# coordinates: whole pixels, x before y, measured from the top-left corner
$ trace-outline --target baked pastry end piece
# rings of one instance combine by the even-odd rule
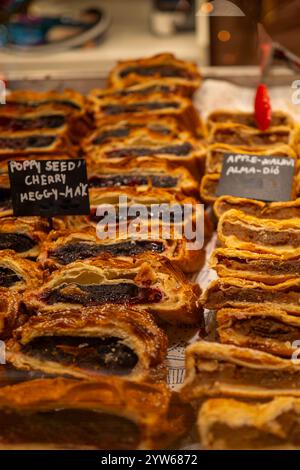
[[[7,361],[17,369],[39,371],[46,374],[68,376],[81,379],[86,378],[95,378],[102,375],[118,375],[137,380],[141,380],[150,376],[159,379],[164,377],[165,368],[164,363],[167,350],[167,338],[165,334],[155,323],[147,312],[135,310],[128,307],[105,305],[101,307],[92,307],[71,311],[57,311],[49,315],[32,316],[26,323],[14,332],[14,338],[8,342]]]
[[[189,413],[186,407],[174,408],[172,395],[165,384],[138,383],[115,377],[100,377],[95,381],[80,381],[64,379],[41,379],[6,387],[0,389],[0,415],[2,424],[0,434],[0,448],[13,450],[46,449],[117,450],[155,449],[170,445],[187,432],[187,420]]]
[[[200,401],[208,397],[231,397],[249,400],[253,399],[264,400],[280,396],[295,396],[300,397],[300,364],[289,359],[283,359],[267,353],[252,349],[205,341],[200,341],[189,346],[186,351],[186,378],[181,393],[183,399],[188,402],[193,401]]]
[[[287,398],[279,397],[268,403],[262,404],[255,403],[251,404],[229,399],[212,399],[205,402],[201,408],[198,417],[198,429],[202,445],[208,450],[293,450],[300,449],[300,431],[299,426],[300,404],[300,400],[295,398]]]

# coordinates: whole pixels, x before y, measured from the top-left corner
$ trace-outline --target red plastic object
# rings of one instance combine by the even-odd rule
[[[257,125],[260,130],[265,131],[270,127],[271,123],[272,111],[271,107],[270,98],[267,86],[264,84],[260,84],[257,89],[255,100],[255,116]]]

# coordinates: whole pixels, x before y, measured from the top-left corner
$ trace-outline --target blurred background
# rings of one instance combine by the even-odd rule
[[[236,66],[258,64],[257,43],[257,23],[261,22],[274,41],[279,42],[296,54],[300,55],[300,0],[217,0],[213,1],[197,0],[0,0],[0,63],[3,71],[18,70],[22,67],[32,71],[36,70],[57,68],[85,70],[99,68],[104,71],[116,60],[124,58],[135,57],[166,51],[175,52],[179,57],[196,61],[201,65]]]

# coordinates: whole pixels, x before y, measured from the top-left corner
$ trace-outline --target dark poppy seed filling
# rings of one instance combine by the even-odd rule
[[[161,176],[153,174],[131,174],[127,175],[125,174],[122,175],[95,176],[89,179],[89,187],[94,188],[100,187],[101,188],[107,187],[136,186],[148,185],[150,181],[153,187],[162,188],[171,188],[176,187],[178,182],[178,178],[167,176]]]
[[[6,137],[0,137],[0,149],[4,149],[23,150],[27,148],[43,148],[52,145],[56,138],[55,136],[32,135],[27,137],[14,137],[10,138]]]
[[[28,444],[45,445],[47,448],[57,446],[61,449],[80,448],[93,448],[103,450],[133,450],[137,448],[139,444],[139,429],[135,423],[125,418],[108,414],[101,413],[96,411],[76,408],[77,409],[59,409],[47,411],[35,411],[20,413],[11,411],[0,410],[0,417],[1,426],[0,435],[0,443],[6,445],[13,445],[18,446],[22,449]]]
[[[147,77],[159,74],[162,77],[170,77],[190,79],[191,75],[184,69],[173,65],[154,65],[152,66],[131,66],[124,69],[120,71],[120,78],[124,78],[131,74],[136,74],[145,77]]]
[[[75,110],[81,110],[81,106],[77,104],[74,102],[66,100],[58,100],[52,99],[54,100],[49,100],[27,101],[8,101],[7,106],[14,106],[26,108],[36,108],[43,105],[53,105],[51,104],[60,105],[66,107],[68,107]]]
[[[113,371],[126,374],[131,372],[138,362],[138,358],[134,351],[123,343],[120,338],[112,337],[101,338],[89,337],[55,336],[45,336],[32,339],[34,340],[22,347],[22,352],[35,357],[41,360],[47,360],[61,363],[67,366],[74,366],[88,370],[101,372],[102,370]]]
[[[184,207],[177,204],[175,206],[172,210],[172,206],[166,208],[162,207],[158,208],[159,210],[155,211],[149,206],[143,206],[146,212],[142,211],[138,205],[137,206],[133,205],[129,207],[130,213],[125,210],[122,214],[116,207],[116,213],[110,214],[106,211],[102,216],[97,215],[97,209],[92,210],[91,214],[89,218],[91,222],[96,223],[103,222],[113,224],[119,224],[123,222],[127,222],[134,221],[137,219],[146,220],[160,221],[168,223],[169,222],[173,224],[182,223],[184,222]],[[97,206],[101,208],[101,205]]]
[[[125,303],[133,304],[152,303],[158,303],[162,298],[162,294],[158,289],[147,287],[141,287],[133,283],[125,282],[120,283],[81,285],[75,283],[71,284],[63,284],[58,288],[51,290],[46,290],[41,296],[42,301],[49,305],[53,305],[57,303],[63,303],[78,304],[86,306],[101,305],[101,304],[110,303],[120,304]]]
[[[105,131],[98,135],[92,142],[93,145],[99,145],[111,138],[117,138],[126,137],[129,135],[130,131],[129,127],[122,127],[124,128],[119,127],[121,128],[112,129],[108,131]]]
[[[154,156],[158,154],[166,154],[178,157],[187,156],[193,149],[192,145],[186,142],[182,144],[165,146],[161,147],[134,147],[122,148],[106,152],[106,155],[110,158],[137,157],[146,156]]]
[[[26,235],[20,233],[0,232],[0,250],[11,250],[15,251],[19,253],[25,252],[31,250],[36,244],[36,242]]]
[[[22,280],[22,277],[18,275],[12,270],[8,268],[0,266],[0,286],[3,287],[10,287],[19,282]]]
[[[0,186],[0,211],[9,210],[7,209],[12,209],[11,191],[10,188],[1,188]]]
[[[108,115],[116,115],[124,113],[136,113],[147,110],[152,111],[159,110],[167,108],[178,109],[179,107],[179,103],[170,101],[162,101],[160,102],[145,102],[120,105],[106,105],[100,108]]]
[[[62,115],[56,115],[52,114],[54,115],[42,116],[34,118],[20,118],[8,116],[0,116],[0,128],[2,129],[14,131],[28,130],[32,130],[42,128],[48,128],[55,129],[61,127],[65,122],[65,117]]]
[[[63,245],[49,253],[49,257],[58,261],[60,264],[65,265],[77,260],[81,260],[94,257],[102,253],[108,253],[114,256],[134,256],[148,251],[158,253],[162,253],[164,250],[164,246],[162,242],[146,240],[133,240],[124,242],[116,243],[109,245],[104,245],[81,242],[75,242]]]

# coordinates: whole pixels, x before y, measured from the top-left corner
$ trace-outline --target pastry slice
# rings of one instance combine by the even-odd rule
[[[187,433],[191,411],[172,395],[165,384],[155,384],[139,383],[115,377],[98,377],[97,381],[80,381],[60,378],[54,379],[40,379],[11,386],[0,389],[0,418],[1,422],[0,443],[1,449],[20,450],[49,450],[53,449],[112,450],[156,449],[174,444],[178,438]]]
[[[22,258],[18,254],[13,251],[5,250],[1,251],[0,260],[0,286],[1,290],[6,289],[17,292],[23,292],[27,289],[31,289],[40,285],[43,279],[42,272],[39,267],[35,262]]]
[[[123,375],[136,380],[145,378],[150,375],[157,378],[164,375],[163,363],[165,359],[167,350],[167,339],[164,333],[156,326],[150,314],[130,308],[114,305],[104,305],[85,309],[56,311],[47,315],[33,316],[14,333],[14,338],[8,344],[7,361],[17,369],[37,370],[50,375],[57,375],[70,376],[77,378],[94,378],[102,374]]]
[[[202,301],[206,308],[213,310],[217,310],[224,307],[248,307],[258,304],[274,307],[279,307],[294,315],[300,315],[300,282],[299,278],[288,280],[279,284],[269,285],[259,282],[235,278],[221,278],[211,283],[203,294]]]
[[[183,399],[189,402],[195,400],[202,400],[208,397],[231,397],[244,399],[263,400],[270,399],[277,396],[300,396],[300,362],[277,357],[273,355],[253,349],[204,341],[200,341],[189,346],[186,350],[186,378],[181,392]]]
[[[278,220],[293,219],[300,219],[300,198],[285,202],[279,202],[265,203],[261,201],[245,198],[241,198],[230,196],[220,196],[214,204],[214,212],[217,218],[219,218],[226,212],[232,209],[235,209],[243,212],[249,215],[265,219],[274,219]]]
[[[23,319],[23,314],[21,304],[21,295],[19,292],[10,290],[8,289],[0,288],[0,339],[3,340],[11,336],[13,330],[18,326],[19,320]],[[0,348],[0,354],[3,353],[3,349]],[[3,365],[1,365],[0,370],[3,370]],[[0,378],[0,388],[2,381],[0,376]]]
[[[225,154],[242,154],[262,156],[283,157],[292,158],[296,159],[296,154],[294,150],[288,145],[284,144],[278,144],[271,147],[263,148],[265,147],[241,147],[225,144],[219,143],[215,143],[217,144],[210,145],[207,152],[206,169],[207,173],[221,173]]]
[[[276,254],[281,255],[297,253],[300,241],[300,218],[293,218],[284,220],[264,219],[251,216],[237,210],[232,209],[227,212],[220,218],[218,226],[218,237],[223,246],[251,251]],[[280,212],[281,204],[278,208]]]
[[[26,112],[26,111],[5,109],[5,106],[0,108],[0,128],[1,132],[19,132],[24,131],[30,132],[38,129],[43,130],[55,130],[55,132],[64,131],[68,121],[67,116],[63,110],[56,110],[48,106],[41,106],[35,110]]]
[[[94,165],[88,168],[89,188],[119,188],[123,190],[126,188],[136,188],[140,190],[163,189],[176,192],[183,193],[187,195],[197,195],[198,184],[188,169],[172,164],[166,160],[152,158],[134,159],[125,160],[120,164],[114,165],[112,162],[105,165]]]
[[[88,99],[88,104],[87,109],[94,119],[96,127],[126,120],[130,120],[131,117],[136,118],[147,118],[159,120],[161,118],[170,117],[176,119],[181,127],[185,128],[194,134],[203,133],[203,125],[198,112],[192,103],[190,99],[174,94],[156,92],[145,97],[138,93],[133,93],[129,96],[117,97],[109,96],[97,97],[90,95]]]
[[[45,219],[38,217],[4,217],[0,219],[0,252],[4,250],[11,250],[15,252],[23,258],[36,258],[39,254],[41,242],[45,240],[47,234],[51,229],[49,222]]]
[[[210,238],[212,230],[212,224],[202,205],[195,198],[190,198],[164,190],[156,189],[145,191],[131,188],[124,190],[116,189],[96,188],[89,191],[91,212],[86,216],[65,217],[65,222],[68,229],[77,231],[90,227],[95,227],[100,238],[113,238],[117,236],[121,238],[158,238],[171,239],[176,237],[180,240],[187,239],[192,243],[197,235],[198,246],[193,248],[201,249],[206,241]],[[106,237],[106,228],[111,230]]]
[[[25,112],[33,111],[42,106],[47,106],[57,110],[57,109],[62,110],[66,113],[78,115],[84,113],[85,109],[85,98],[79,93],[72,90],[65,90],[61,92],[52,91],[48,92],[38,92],[19,90],[21,91],[13,91],[6,96],[6,104],[3,109],[8,111]]]
[[[112,257],[127,260],[144,253],[153,253],[167,257],[174,264],[187,273],[199,271],[204,264],[205,254],[205,250],[189,250],[188,242],[185,238],[179,239],[173,238],[167,239],[159,238],[147,238],[133,239],[129,237],[125,238],[119,238],[115,237],[110,239],[102,240],[98,237],[93,228],[75,232],[73,231],[52,232],[42,246],[39,261],[43,267],[51,272],[55,269],[65,266],[75,261],[93,258],[106,254]]]
[[[179,60],[173,54],[167,53],[161,53],[151,57],[132,60],[121,61],[110,71],[108,82],[111,87],[118,88],[127,88],[138,83],[145,84],[152,80],[160,80],[166,86],[174,86],[181,91],[189,95],[198,89],[201,83],[202,79],[198,69],[196,65],[190,62]]]
[[[167,141],[164,139],[149,140],[137,139],[127,139],[122,142],[115,142],[94,147],[94,148],[87,152],[87,162],[95,166],[103,166],[108,164],[121,165],[131,162],[132,165],[139,161],[151,158],[159,161],[166,161],[174,165],[186,167],[198,180],[203,173],[205,162],[205,151],[204,146],[195,139],[190,137],[188,133],[183,133],[178,137]]]
[[[252,348],[290,359],[300,345],[298,342],[300,337],[300,318],[289,314],[275,306],[270,307],[257,304],[247,308],[229,308],[218,310],[217,315],[217,331],[221,342],[225,344],[232,344],[238,346]]]
[[[201,408],[198,417],[198,429],[202,445],[207,450],[300,450],[299,429],[300,402],[298,398],[286,397],[279,397],[265,404],[253,403],[245,403],[237,400],[225,399],[211,399],[205,402]]]
[[[0,139],[0,155],[8,155],[12,154],[21,155],[28,155],[34,153],[49,153],[54,152],[58,154],[65,153],[76,156],[76,148],[69,139],[67,132],[62,133],[55,130],[48,129],[44,130],[36,129],[38,130],[11,132],[13,131],[5,132],[1,132]]]
[[[215,173],[217,174],[205,174],[201,180],[200,187],[200,196],[201,200],[207,204],[212,204],[216,201],[218,197],[217,194],[216,194],[220,178],[220,173]]]
[[[263,131],[238,124],[226,123],[228,124],[215,124],[210,131],[208,140],[209,144],[214,144],[221,143],[241,147],[271,147],[279,144],[284,145],[289,145],[293,146],[295,144],[296,132],[292,129],[290,127],[284,126],[273,127],[265,131]]]
[[[261,282],[272,285],[284,282],[291,279],[296,279],[300,277],[300,254],[277,255],[269,253],[259,253],[236,249],[226,248],[218,248],[213,253],[210,262],[211,266],[221,278],[228,277]]]
[[[207,123],[210,128],[215,124],[229,123],[232,124],[240,124],[248,127],[257,128],[257,125],[254,113],[248,112],[236,111],[225,110],[217,110],[210,113],[207,119]],[[272,114],[270,127],[286,126],[292,128],[296,125],[295,124],[291,116],[285,112],[274,110]]]
[[[107,304],[136,306],[149,312],[163,321],[171,323],[197,324],[201,321],[202,309],[199,303],[200,288],[187,280],[180,270],[174,267],[168,259],[152,254],[146,253],[128,261],[123,261],[105,256],[84,261],[77,261],[54,272],[47,282],[39,289],[28,293],[24,299],[28,310],[32,313],[45,313],[50,314],[63,309],[76,309],[85,307],[100,306]]]

